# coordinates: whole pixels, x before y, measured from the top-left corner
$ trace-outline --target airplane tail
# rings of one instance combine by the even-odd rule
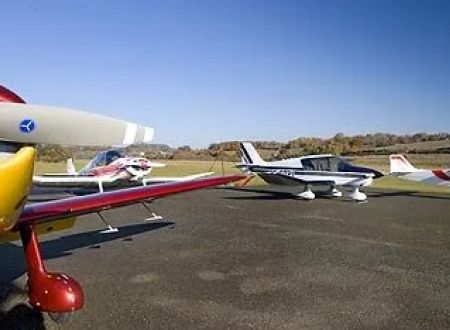
[[[74,164],[73,163],[73,159],[71,158],[70,157],[67,161],[66,170],[67,168],[67,174],[70,175],[77,175],[78,173],[75,168]]]
[[[265,162],[260,156],[257,151],[254,147],[250,142],[242,142],[241,144],[240,142],[241,159],[242,163],[256,165],[260,165],[265,164]]]
[[[399,173],[416,172],[417,170],[403,155],[397,154],[395,155],[391,155],[389,156],[390,162],[390,172],[393,173]]]

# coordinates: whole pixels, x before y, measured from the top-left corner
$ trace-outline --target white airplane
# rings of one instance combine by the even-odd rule
[[[311,185],[330,185],[329,193],[333,197],[342,197],[342,192],[337,189],[336,186],[342,186],[352,188],[348,195],[352,200],[363,201],[367,200],[367,195],[359,190],[361,187],[370,186],[374,179],[384,175],[380,172],[373,169],[353,165],[341,158],[330,154],[324,155],[314,155],[277,161],[267,162],[261,158],[252,144],[248,142],[240,143],[241,157],[242,163],[237,165],[244,172],[256,173],[265,181],[272,184],[289,185],[297,185],[302,184],[306,186],[304,191],[296,195],[304,199],[311,200],[315,198],[315,194],[311,190]]]
[[[144,185],[169,182],[180,182],[202,178],[213,174],[213,172],[207,172],[181,177],[146,177],[151,173],[152,169],[165,167],[166,165],[162,163],[153,162],[143,157],[129,157],[117,150],[109,150],[98,153],[81,171],[76,171],[72,158],[68,159],[67,164],[67,173],[49,173],[42,176],[33,176],[33,183],[39,186],[84,186],[93,184],[97,185],[100,192],[104,192],[104,185],[123,182],[138,182]]]
[[[450,187],[450,169],[435,169],[431,170],[425,169],[418,169],[413,166],[403,155],[397,154],[395,155],[390,155],[390,174],[397,177],[407,180],[426,183],[428,184],[435,185],[446,186]]]

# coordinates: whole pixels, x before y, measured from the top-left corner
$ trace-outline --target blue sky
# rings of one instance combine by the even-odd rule
[[[328,1],[259,1],[244,0],[202,1],[160,1],[24,0],[2,3],[2,31],[0,83],[16,91],[30,103],[63,106],[106,114],[150,125],[156,129],[155,142],[176,146],[187,144],[200,148],[217,141],[253,139],[285,141],[300,136],[330,137],[339,131],[348,134],[383,132],[401,133],[450,131],[450,1],[386,1],[382,0]]]

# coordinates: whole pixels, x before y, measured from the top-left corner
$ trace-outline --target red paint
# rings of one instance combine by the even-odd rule
[[[65,199],[30,205],[25,207],[13,230],[18,231],[25,225],[65,218],[99,211],[105,209],[123,206],[135,203],[149,199],[159,198],[173,194],[225,184],[232,182],[241,180],[247,177],[243,175],[229,175],[231,176],[215,177],[181,182],[167,183],[141,187],[130,188],[78,197],[69,198]]]
[[[21,228],[20,232],[28,268],[28,291],[29,301],[32,306],[42,311],[48,312],[61,313],[71,312],[79,309],[83,306],[84,296],[81,286],[72,278],[62,273],[51,273],[47,272],[43,263],[36,233],[33,226],[29,225]]]
[[[442,180],[446,181],[450,181],[450,176],[447,175],[445,171],[441,170],[432,170],[432,173],[437,177]]]
[[[399,160],[405,164],[405,165],[409,165],[402,156],[398,156],[395,155],[391,156],[391,159],[394,160]]]
[[[106,165],[108,166],[101,167],[97,167],[92,169],[88,171],[88,175],[97,176],[111,176],[119,172],[121,169],[120,165]]]
[[[22,98],[10,90],[5,87],[0,85],[0,102],[13,103],[26,103]]]
[[[72,278],[64,274],[47,272],[43,263],[37,238],[33,223],[41,222],[94,212],[107,208],[117,207],[153,198],[157,198],[177,193],[219,185],[241,180],[247,177],[242,175],[231,175],[233,176],[215,177],[184,182],[170,183],[144,187],[125,189],[104,193],[66,199],[27,206],[13,229],[20,231],[28,268],[28,293],[30,304],[39,310],[47,312],[64,313],[79,309],[83,306],[84,296],[81,286]]]

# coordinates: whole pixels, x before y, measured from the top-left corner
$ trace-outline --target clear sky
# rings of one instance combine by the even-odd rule
[[[450,1],[378,0],[331,1],[313,0],[278,1],[244,0],[165,1],[22,0],[2,2],[0,26],[2,33],[0,83],[17,92],[30,103],[63,106],[107,114],[149,125],[156,129],[155,142],[176,146],[187,144],[200,148],[217,141],[243,139],[278,140],[283,141],[300,136],[329,137],[340,131],[349,134],[377,132],[401,133],[450,131]]]

